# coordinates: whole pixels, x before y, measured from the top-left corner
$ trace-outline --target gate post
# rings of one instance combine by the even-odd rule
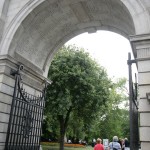
[[[144,35],[139,35],[130,37],[130,40],[135,58],[137,62],[138,76],[138,77],[139,97],[138,101],[139,103],[139,119],[140,117],[139,124],[139,132],[140,136],[141,148],[143,150],[148,150],[150,146],[150,135],[147,133],[150,133],[150,104],[146,96],[150,91],[150,35],[148,34]]]
[[[12,102],[14,89],[15,83],[15,78],[12,74],[11,70],[17,71],[19,66],[18,62],[7,56],[4,56],[0,58],[0,150],[4,150],[6,143],[6,139],[8,128],[9,121],[10,115],[11,106]],[[42,76],[42,73],[37,71],[37,72],[34,71],[30,68],[26,68],[28,67],[24,66],[24,71],[21,71],[22,81],[23,85],[24,83],[24,88],[26,91],[26,93],[29,93],[34,100],[35,97],[35,100],[42,91],[45,86],[45,84],[43,84],[47,79]],[[29,106],[27,104],[28,109],[30,109],[31,110]],[[26,132],[27,130],[23,131],[21,132]],[[35,110],[36,112],[36,108],[34,108]],[[14,140],[11,142],[15,142]],[[27,115],[27,116],[31,117],[28,115]],[[29,123],[27,122],[26,122],[27,124]],[[16,127],[13,128],[16,129]],[[10,133],[13,134],[15,133]]]
[[[138,124],[138,112],[137,95],[137,78],[134,85],[132,79],[132,64],[137,62],[135,61],[137,60],[131,60],[131,55],[129,52],[128,56],[128,60],[129,76],[129,108],[130,124],[130,150],[138,150],[139,143],[139,139]],[[136,76],[135,77],[136,79]]]

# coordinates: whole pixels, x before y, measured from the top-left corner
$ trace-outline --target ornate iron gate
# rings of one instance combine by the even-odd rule
[[[15,75],[15,84],[14,91],[11,108],[7,134],[6,141],[5,150],[39,150],[40,146],[41,128],[43,117],[43,110],[45,103],[45,89],[47,88],[44,88],[43,92],[41,92],[39,96],[36,96],[28,94],[23,88],[23,84],[21,82],[21,77],[20,72],[23,68],[23,66],[19,66],[19,70],[14,72],[11,74]]]
[[[135,60],[131,60],[131,56],[130,52],[128,56],[128,60],[129,76],[129,97],[130,107],[129,105],[130,109],[130,150],[138,150],[139,148],[139,134],[138,117],[138,110],[137,93],[137,83],[136,74],[135,77],[135,83],[133,83],[132,78],[132,64],[137,62]]]

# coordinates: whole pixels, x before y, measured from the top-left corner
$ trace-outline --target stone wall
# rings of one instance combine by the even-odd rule
[[[139,95],[139,115],[140,122],[139,126],[140,138],[142,150],[148,150],[150,146],[150,137],[148,133],[150,132],[150,100],[147,99],[146,93],[149,93],[150,91],[150,52],[150,35],[139,35],[141,36],[137,36],[131,37],[131,43],[133,47],[134,51],[136,51],[136,58],[138,70],[138,77]]]

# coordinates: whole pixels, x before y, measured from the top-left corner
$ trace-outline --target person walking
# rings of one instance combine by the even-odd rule
[[[130,146],[129,142],[127,138],[125,138],[125,143],[124,141],[125,145],[125,150],[130,150]]]
[[[101,145],[101,141],[102,141],[99,137],[97,140],[97,144],[94,146],[94,150],[104,150],[104,147],[102,143]]]
[[[92,147],[94,147],[96,143],[95,137],[92,141]]]
[[[121,146],[121,150],[124,150],[125,144],[124,143],[124,139],[121,139],[121,137],[118,141],[118,142]]]
[[[115,136],[113,137],[113,141],[109,143],[109,146],[108,150],[121,150],[121,146],[118,142],[118,138],[119,137]]]

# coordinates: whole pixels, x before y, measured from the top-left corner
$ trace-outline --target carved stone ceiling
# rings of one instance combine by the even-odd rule
[[[38,67],[43,70],[49,61],[52,56],[55,49],[63,44],[68,40],[76,35],[80,33],[87,32],[93,32],[102,29],[114,31],[124,35],[127,37],[135,33],[133,22],[131,17],[128,11],[122,3],[118,0],[78,0],[74,1],[70,0],[57,0],[53,1],[47,0],[40,5],[29,14],[22,23],[18,29],[14,37],[10,47],[11,50],[15,51],[14,58],[17,54],[17,58],[21,57],[24,58]]]

